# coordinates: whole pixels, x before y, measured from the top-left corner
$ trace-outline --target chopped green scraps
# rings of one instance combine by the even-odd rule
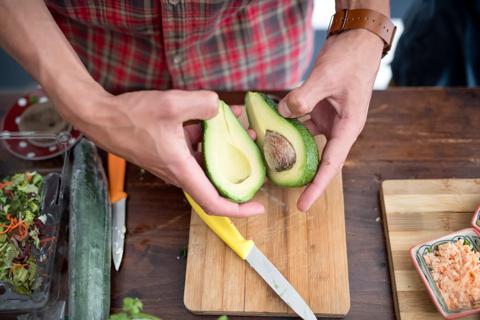
[[[139,298],[127,297],[123,299],[123,303],[122,312],[115,314],[110,315],[109,320],[162,320],[155,316],[147,314],[141,312],[143,308],[143,304]]]
[[[4,178],[0,183],[0,281],[11,284],[16,292],[22,294],[31,294],[34,288],[37,265],[35,259],[31,253],[33,248],[39,248],[40,244],[39,233],[39,227],[44,224],[40,216],[40,193],[43,183],[43,177],[39,174],[35,172],[28,172],[24,173],[19,173],[9,177]]]
[[[179,257],[186,258],[188,254],[188,249],[189,248],[186,247],[182,248],[179,254]]]
[[[123,300],[122,312],[110,315],[109,320],[162,320],[155,316],[147,314],[141,312],[143,308],[143,304],[139,298],[126,297]],[[223,315],[216,320],[228,320],[228,316]]]

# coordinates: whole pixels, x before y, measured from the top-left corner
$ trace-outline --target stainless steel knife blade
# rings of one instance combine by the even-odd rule
[[[118,271],[120,267],[124,251],[124,245],[126,229],[125,224],[126,220],[125,216],[126,208],[126,197],[116,202],[112,203],[112,254],[115,270]]]
[[[315,320],[317,319],[313,312],[307,304],[295,289],[273,264],[269,261],[257,247],[254,245],[247,257],[246,260],[250,265],[264,280],[286,304],[304,320]]]

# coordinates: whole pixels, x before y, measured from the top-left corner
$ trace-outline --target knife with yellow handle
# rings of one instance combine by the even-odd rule
[[[218,237],[226,243],[241,259],[246,260],[249,264],[264,280],[285,303],[299,316],[305,320],[316,320],[317,318],[307,304],[295,289],[273,264],[265,257],[261,251],[257,248],[252,240],[246,240],[241,234],[229,218],[209,215],[199,206],[191,196],[185,193],[186,198],[194,210],[198,215]]]

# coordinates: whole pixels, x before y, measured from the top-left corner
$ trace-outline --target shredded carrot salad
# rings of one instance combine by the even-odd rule
[[[427,253],[424,257],[427,264],[431,271],[434,280],[449,310],[466,309],[480,307],[480,253],[475,251],[467,244],[462,240],[445,243],[440,245],[432,252]]]
[[[13,286],[14,292],[31,295],[40,283],[41,278],[37,276],[37,265],[42,262],[43,241],[48,241],[43,232],[47,216],[41,213],[41,191],[43,184],[43,177],[34,171],[24,173],[18,173],[0,180],[0,282],[5,282]],[[32,254],[36,252],[36,257]]]

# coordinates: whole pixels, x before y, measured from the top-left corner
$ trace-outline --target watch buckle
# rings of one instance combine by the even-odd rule
[[[341,27],[338,30],[332,31],[332,25],[334,21],[334,19],[337,14],[331,16],[328,28],[327,37],[337,34],[343,31],[345,27],[348,16],[348,9],[343,9],[342,12],[343,12],[343,16],[339,19],[342,23]]]
[[[342,24],[339,30],[337,30],[337,33],[339,33],[343,31],[345,27],[347,19],[348,19],[348,9],[344,9],[341,11],[343,11]]]

